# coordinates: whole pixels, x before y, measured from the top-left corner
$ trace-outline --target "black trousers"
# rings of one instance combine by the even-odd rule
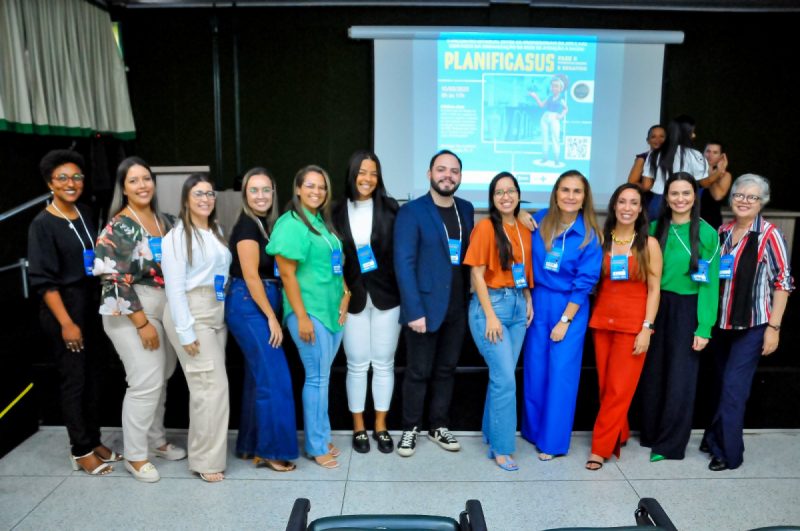
[[[681,295],[667,291],[661,291],[661,299],[655,323],[656,327],[645,361],[639,385],[641,395],[642,413],[640,439],[642,446],[650,447],[654,453],[660,454],[669,459],[684,459],[686,447],[690,438],[699,365],[700,353],[692,349],[694,335],[697,325],[697,295]]]
[[[448,426],[449,413],[453,390],[454,375],[460,356],[464,338],[467,332],[467,321],[466,306],[451,303],[445,320],[437,331],[420,334],[404,326],[405,339],[407,350],[407,362],[404,376],[402,404],[403,408],[403,430],[409,430],[415,427],[421,427],[426,394],[430,383],[429,430]]]
[[[40,310],[40,321],[43,329],[51,342],[54,359],[60,378],[60,387],[62,418],[69,436],[72,455],[77,456],[85,455],[101,444],[98,420],[98,384],[100,376],[100,362],[94,342],[97,337],[98,321],[98,305],[94,292],[97,288],[96,284],[86,281],[58,289],[66,309],[74,323],[81,329],[84,340],[84,349],[76,353],[68,350],[61,334],[61,326],[44,303]]]

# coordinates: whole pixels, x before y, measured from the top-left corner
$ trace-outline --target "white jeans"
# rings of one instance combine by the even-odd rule
[[[399,321],[400,306],[386,310],[376,309],[368,294],[366,305],[362,312],[355,314],[348,313],[344,328],[343,343],[347,359],[347,368],[346,385],[349,410],[353,413],[360,413],[364,411],[367,385],[367,373],[371,362],[373,370],[372,391],[374,404],[376,411],[388,411],[394,387],[394,359],[401,327]]]
[[[146,350],[134,325],[127,316],[102,316],[104,330],[112,342],[125,368],[127,388],[122,407],[122,422],[125,458],[131,461],[142,461],[148,458],[148,449],[162,446],[167,442],[163,423],[166,397],[166,383],[175,370],[177,359],[175,353],[167,340],[162,323],[166,301],[164,289],[147,286],[135,285],[134,289],[140,300],[145,314],[159,334],[159,348],[155,350]]]

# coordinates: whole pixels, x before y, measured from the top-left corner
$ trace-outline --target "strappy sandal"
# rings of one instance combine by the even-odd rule
[[[105,463],[110,463],[122,461],[125,457],[121,454],[118,454],[113,450],[109,448],[105,447],[104,448],[109,451],[109,455],[107,458],[97,453],[96,449],[93,450],[95,454],[99,459]]]
[[[586,461],[586,463],[585,468],[590,471],[597,471],[603,468],[604,463],[600,461],[590,459]],[[591,465],[593,465],[598,465],[595,467]]]
[[[341,455],[341,451],[332,444],[334,443],[328,443],[329,454],[333,457],[335,458],[340,456]]]
[[[254,465],[257,467],[265,467],[269,468],[274,471],[279,472],[288,472],[293,471],[297,468],[295,464],[285,460],[271,460],[259,457],[255,457],[253,460]]]
[[[104,462],[92,470],[91,471],[80,463],[79,460],[93,455],[102,461],[102,459],[95,455],[93,451],[92,451],[82,456],[74,456],[70,455],[70,460],[74,471],[82,470],[90,475],[97,476],[102,476],[108,474],[113,471],[113,467],[108,462]]]
[[[225,478],[223,472],[217,472],[215,473],[198,473],[199,477],[204,481],[210,483],[215,483],[223,481]],[[216,475],[222,476],[215,479],[211,477]]]
[[[329,453],[318,456],[307,455],[308,458],[312,460],[317,464],[322,467],[328,469],[334,469],[340,466],[339,462]],[[331,456],[330,458],[323,461],[318,460],[321,458],[325,458],[327,456]]]

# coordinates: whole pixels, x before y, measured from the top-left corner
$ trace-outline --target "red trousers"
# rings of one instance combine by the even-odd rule
[[[629,436],[627,414],[637,386],[644,362],[645,354],[633,355],[633,348],[636,334],[593,329],[593,335],[599,384],[600,406],[592,437],[592,453],[607,459],[612,455],[620,456],[620,444],[626,442]]]

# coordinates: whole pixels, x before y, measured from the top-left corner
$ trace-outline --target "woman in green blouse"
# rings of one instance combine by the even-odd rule
[[[288,211],[279,218],[275,225],[266,252],[275,256],[284,288],[283,295],[284,319],[297,348],[305,369],[305,382],[302,394],[306,453],[324,468],[335,468],[339,466],[336,458],[340,452],[332,443],[328,409],[328,390],[331,364],[339,348],[350,295],[343,280],[343,259],[342,244],[330,222],[330,179],[324,169],[313,165],[302,168],[296,175],[294,181],[294,194]]]
[[[707,345],[717,315],[719,278],[719,239],[716,231],[700,218],[697,182],[689,173],[680,172],[672,175],[666,182],[660,217],[651,226],[651,234],[658,239],[663,253],[663,267],[660,304],[654,325],[655,331],[647,354],[639,387],[642,398],[642,422],[640,436],[642,446],[651,448],[650,460],[654,462],[666,459],[683,459],[690,436],[700,353]]]

